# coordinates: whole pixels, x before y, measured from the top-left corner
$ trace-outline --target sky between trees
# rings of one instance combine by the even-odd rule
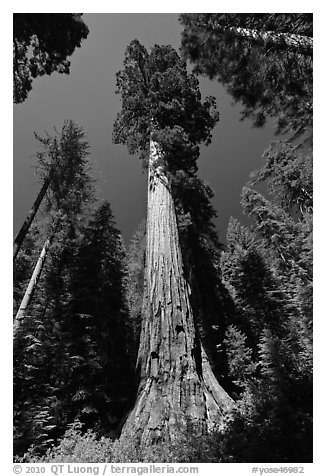
[[[122,146],[113,145],[111,139],[112,125],[119,107],[119,98],[114,94],[115,84],[115,73],[121,68],[126,45],[134,38],[138,38],[147,48],[155,43],[170,44],[178,50],[180,43],[180,34],[182,29],[176,14],[85,14],[83,18],[90,30],[88,38],[71,58],[71,74],[67,76],[52,75],[35,80],[32,91],[25,103],[14,105],[14,233],[16,233],[40,187],[34,175],[32,166],[36,161],[32,157],[38,147],[33,135],[34,130],[41,133],[45,130],[52,134],[54,125],[60,130],[64,119],[72,119],[83,126],[91,146],[91,156],[96,174],[100,181],[100,196],[110,201],[120,229],[126,241],[145,214],[146,174],[142,174],[137,160],[129,156]],[[214,204],[218,212],[217,227],[220,231],[220,238],[224,241],[226,227],[231,215],[238,217],[245,223],[239,202],[241,190],[251,171],[261,166],[261,156],[273,136],[271,125],[261,129],[252,129],[251,121],[239,122],[239,106],[231,106],[232,99],[216,81],[200,78],[200,85],[203,96],[210,94],[216,96],[221,118],[214,131],[212,145],[204,149],[198,164],[200,177],[208,180],[215,192]]]
[[[91,159],[99,185],[99,196],[109,201],[124,239],[127,243],[135,228],[145,216],[146,206],[146,177],[135,158],[129,156],[124,146],[112,144],[112,125],[120,107],[119,98],[115,93],[115,74],[122,66],[125,49],[128,43],[136,37],[147,49],[156,44],[169,44],[179,51],[182,27],[178,20],[178,14],[161,13],[157,14],[142,13],[130,14],[105,13],[101,14],[84,14],[83,19],[89,28],[89,36],[71,57],[71,75],[61,75],[57,73],[35,79],[32,90],[24,103],[14,105],[14,235],[21,224],[40,187],[34,174],[35,154],[38,149],[37,142],[34,138],[34,131],[41,133],[45,130],[52,134],[54,125],[59,131],[65,119],[72,119],[83,127],[90,145]],[[271,122],[261,129],[253,129],[250,119],[240,123],[240,106],[232,104],[232,98],[218,82],[199,77],[202,96],[212,95],[216,97],[221,119],[213,131],[213,141],[209,147],[202,147],[202,153],[198,163],[200,177],[209,182],[215,192],[213,204],[219,214],[216,223],[220,238],[223,242],[230,216],[243,217],[239,202],[242,187],[247,182],[250,172],[262,166],[261,156],[274,135]]]

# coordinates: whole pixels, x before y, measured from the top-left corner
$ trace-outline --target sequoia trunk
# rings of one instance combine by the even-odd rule
[[[140,373],[140,382],[136,403],[123,429],[125,435],[135,434],[143,444],[152,443],[162,439],[168,441],[190,422],[196,427],[199,434],[203,434],[212,426],[221,422],[222,417],[232,406],[232,400],[217,382],[197,335],[189,299],[190,289],[184,277],[175,210],[168,179],[164,171],[164,159],[156,143],[151,140],[150,147],[150,159],[148,177],[148,199],[146,245],[145,285],[142,314],[142,326],[137,366]]]

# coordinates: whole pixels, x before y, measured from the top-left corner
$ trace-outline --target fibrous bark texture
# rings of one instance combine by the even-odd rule
[[[146,243],[145,287],[142,314],[142,326],[138,359],[138,369],[140,373],[140,383],[135,407],[130,414],[123,429],[123,435],[135,435],[145,445],[161,440],[169,441],[191,422],[199,434],[203,434],[211,427],[220,423],[224,414],[232,407],[232,400],[219,384],[212,371],[205,352],[196,333],[192,311],[189,299],[190,289],[184,277],[183,267],[174,204],[167,176],[164,172],[164,160],[157,144],[151,140],[148,180],[148,201]]]

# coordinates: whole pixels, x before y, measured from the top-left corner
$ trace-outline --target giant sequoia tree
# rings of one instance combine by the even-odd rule
[[[140,378],[137,400],[124,428],[125,435],[132,431],[144,444],[162,439],[168,440],[191,421],[201,434],[220,422],[222,417],[232,404],[232,400],[222,388],[213,373],[195,325],[193,312],[190,302],[190,287],[185,278],[173,194],[173,180],[177,173],[184,172],[185,182],[195,174],[200,142],[210,143],[211,131],[218,119],[214,98],[209,97],[202,102],[197,79],[187,73],[186,65],[171,47],[155,45],[149,53],[136,39],[127,48],[123,70],[117,74],[117,92],[122,96],[122,107],[114,126],[114,142],[126,144],[130,153],[140,153],[148,167],[148,198],[146,240],[146,260],[141,332],[137,366]]]

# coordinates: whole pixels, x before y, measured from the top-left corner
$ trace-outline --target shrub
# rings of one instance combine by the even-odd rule
[[[39,463],[40,462],[47,463],[51,462],[56,463],[101,463],[111,461],[111,455],[113,443],[111,439],[103,437],[97,438],[96,434],[90,430],[82,434],[82,424],[78,422],[74,422],[67,430],[57,446],[51,446],[44,455],[39,455],[36,447],[32,447],[27,451],[22,458],[15,458],[19,462]]]
[[[218,462],[222,459],[218,456],[220,443],[220,436],[216,433],[198,437],[189,428],[185,433],[178,436],[174,441],[157,443],[151,446],[142,447],[135,438],[125,436],[114,441],[110,438],[102,437],[98,438],[96,434],[90,430],[84,433],[82,431],[82,425],[78,421],[70,426],[57,446],[51,446],[44,455],[40,455],[36,447],[31,447],[23,457],[16,458],[16,462],[41,463],[102,463],[106,462],[123,463],[135,463],[139,462],[150,463]]]

